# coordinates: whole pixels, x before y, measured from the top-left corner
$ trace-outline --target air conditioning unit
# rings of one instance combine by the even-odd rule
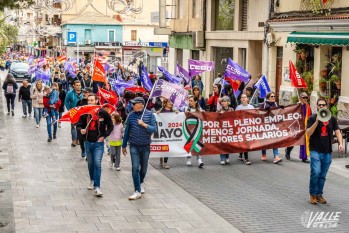
[[[194,31],[192,35],[193,45],[194,47],[199,48],[203,48],[205,46],[204,35],[204,31]]]
[[[91,40],[85,40],[85,45],[90,45],[91,44]]]

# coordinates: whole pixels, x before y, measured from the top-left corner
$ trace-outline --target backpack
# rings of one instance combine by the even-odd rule
[[[15,94],[14,87],[12,83],[8,83],[6,89],[6,94]]]

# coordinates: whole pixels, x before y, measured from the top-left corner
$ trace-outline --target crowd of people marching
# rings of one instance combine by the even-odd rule
[[[57,139],[57,131],[62,124],[59,120],[65,112],[79,106],[105,104],[105,100],[100,96],[99,89],[103,89],[118,96],[118,102],[114,103],[115,111],[110,112],[108,108],[101,108],[96,117],[89,115],[82,115],[76,124],[71,124],[71,147],[81,146],[81,158],[86,158],[91,182],[87,188],[94,191],[97,196],[103,196],[100,187],[101,163],[105,145],[111,157],[110,167],[120,172],[120,161],[121,153],[127,154],[126,146],[130,143],[130,149],[132,165],[132,175],[135,188],[135,192],[128,198],[132,200],[140,198],[145,191],[144,179],[146,174],[150,150],[150,135],[156,131],[156,119],[153,113],[160,113],[184,111],[193,112],[221,112],[242,111],[257,108],[264,109],[277,108],[276,96],[274,91],[269,92],[264,100],[255,95],[255,88],[250,85],[246,88],[243,84],[236,90],[234,84],[224,81],[220,73],[213,83],[213,93],[205,97],[203,91],[204,85],[199,74],[195,76],[190,84],[191,92],[187,100],[188,106],[184,109],[178,109],[168,99],[160,97],[149,99],[149,92],[141,88],[126,88],[129,84],[133,87],[141,87],[140,76],[135,72],[131,72],[119,65],[105,64],[106,82],[93,80],[93,62],[81,61],[59,57],[55,59],[51,58],[36,58],[32,55],[19,52],[9,52],[0,57],[0,70],[8,69],[11,63],[15,60],[27,61],[31,66],[31,79],[23,81],[19,88],[12,74],[7,74],[2,87],[5,93],[8,115],[14,116],[15,99],[18,92],[18,102],[22,102],[23,112],[23,118],[34,117],[37,128],[41,127],[43,118],[46,120],[46,124],[48,137],[47,142]],[[304,118],[308,118],[310,114],[307,94],[303,91],[300,95]],[[309,163],[309,150],[303,145],[300,149],[299,157],[303,163]],[[248,153],[242,151],[238,158],[247,165],[251,165]],[[278,148],[273,148],[274,164],[282,162]],[[158,77],[151,71],[148,79],[153,85],[157,79],[166,79],[162,76]],[[220,163],[224,165],[229,163],[229,154],[220,154]],[[168,157],[160,158],[160,166],[169,170]],[[200,169],[205,165],[202,156],[197,156],[197,164]],[[289,160],[293,146],[285,149],[285,157]],[[261,160],[267,160],[265,149],[261,151]],[[94,56],[95,60],[104,60],[103,55]],[[191,166],[191,156],[186,159],[186,165]],[[113,85],[123,83],[127,85],[123,86]]]

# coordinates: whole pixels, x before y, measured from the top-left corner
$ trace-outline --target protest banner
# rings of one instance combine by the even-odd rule
[[[169,156],[175,157],[179,151],[183,152],[183,148],[187,152],[187,156],[194,155],[206,155],[234,153],[276,148],[305,144],[305,128],[304,119],[302,116],[301,104],[287,106],[284,108],[278,108],[267,111],[268,110],[257,110],[259,109],[220,113],[199,112],[191,113],[185,113],[186,117],[175,113],[157,114],[157,118],[165,115],[160,121],[158,136],[154,138],[157,146],[169,146],[164,149],[157,148],[162,151],[162,157]],[[180,153],[179,157],[185,156]],[[182,130],[179,129],[180,125]]]
[[[184,137],[182,130],[182,125],[186,118],[185,113],[180,112],[178,113],[167,113],[153,114],[156,116],[157,124],[158,129],[156,133],[152,135],[152,142],[150,146],[151,150],[151,157],[185,157],[190,156],[183,146],[187,140]]]

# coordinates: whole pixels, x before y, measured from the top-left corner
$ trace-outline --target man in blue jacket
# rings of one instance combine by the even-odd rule
[[[126,121],[126,126],[122,146],[122,151],[125,156],[127,152],[126,148],[128,141],[130,145],[130,150],[132,166],[132,174],[135,191],[129,198],[129,200],[135,200],[141,198],[141,194],[145,193],[144,183],[144,179],[146,175],[147,170],[150,151],[151,138],[151,134],[157,132],[157,124],[156,119],[153,113],[145,109],[145,100],[141,97],[137,97],[130,102],[133,104],[133,112],[130,113]]]
[[[67,93],[64,103],[68,111],[72,108],[76,107],[78,101],[82,99],[83,98],[83,94],[81,88],[81,83],[79,80],[75,80],[73,85],[73,89]],[[71,146],[74,147],[78,144],[77,132],[74,124],[71,124],[71,129],[72,141]]]

